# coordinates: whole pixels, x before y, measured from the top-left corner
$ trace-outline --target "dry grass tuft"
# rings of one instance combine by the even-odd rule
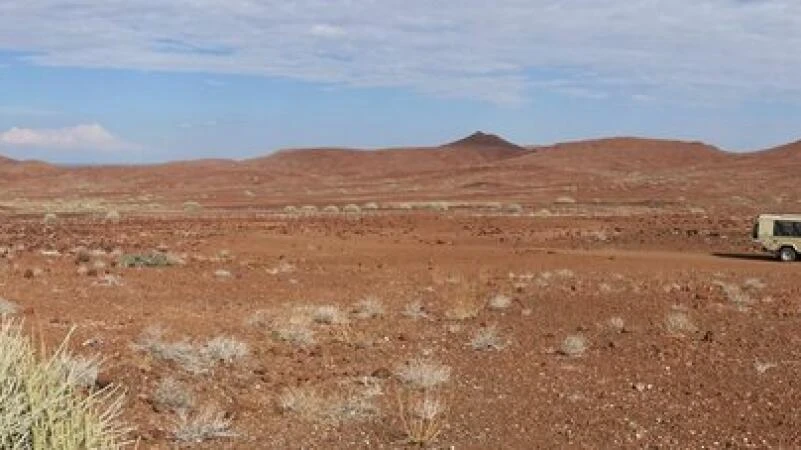
[[[230,364],[237,360],[244,358],[249,354],[249,347],[247,343],[239,341],[233,338],[229,337],[218,336],[208,341],[203,350],[204,355],[213,361],[219,361]]]
[[[406,364],[398,368],[396,372],[398,379],[408,386],[414,389],[425,390],[429,390],[437,387],[449,381],[451,373],[451,368],[431,360],[417,358],[410,361]]]
[[[453,321],[462,321],[477,318],[480,312],[481,308],[479,303],[466,300],[460,300],[445,312],[445,319]]]
[[[16,314],[19,308],[17,304],[3,298],[0,298],[0,317],[3,317]]]
[[[588,346],[586,338],[580,335],[570,335],[565,338],[560,347],[560,353],[570,357],[581,357],[586,351]]]
[[[347,324],[349,321],[347,315],[336,306],[332,305],[323,305],[315,308],[312,315],[313,320],[315,323],[329,325],[340,325]]]
[[[164,331],[159,327],[149,327],[142,334],[134,344],[135,349],[146,352],[155,358],[166,361],[172,362],[191,373],[198,374],[207,372],[211,366],[211,362],[206,358],[201,349],[185,340],[176,342],[165,342],[163,338]]]
[[[179,418],[173,431],[174,438],[178,441],[192,443],[200,443],[212,439],[234,437],[238,435],[230,430],[232,424],[230,419],[226,418],[224,413],[210,407],[208,407],[195,414],[190,414],[187,412],[179,412]]]
[[[313,346],[316,342],[314,331],[306,325],[299,323],[286,323],[280,325],[273,329],[273,336],[280,341],[287,342],[296,347],[303,348]]]
[[[356,304],[353,309],[353,312],[356,317],[360,319],[370,319],[382,317],[385,313],[384,307],[380,300],[374,297],[367,297]]]
[[[323,408],[324,401],[315,390],[310,387],[288,387],[283,390],[277,399],[277,405],[280,412],[284,414],[294,414],[306,418],[312,418],[319,417]]]
[[[757,278],[749,278],[744,281],[743,286],[744,289],[753,291],[761,290],[767,287],[766,283]]]
[[[444,427],[446,409],[440,389],[449,381],[451,373],[450,367],[428,360],[418,358],[408,362],[397,370],[397,377],[402,384],[397,393],[397,404],[401,427],[408,443],[414,445],[423,447],[432,444],[438,437]]]
[[[160,408],[164,408],[179,413],[186,413],[194,407],[195,402],[191,393],[184,384],[171,377],[162,380],[159,384],[154,394],[153,399],[156,406]]]
[[[718,281],[714,283],[723,290],[726,297],[731,303],[740,308],[743,308],[752,303],[753,301],[748,293],[735,284]]]
[[[512,302],[512,298],[502,294],[496,294],[489,299],[487,303],[488,308],[492,310],[499,311],[505,310],[511,306]]]
[[[681,336],[694,333],[698,331],[698,327],[693,322],[687,313],[683,311],[672,311],[666,315],[665,322],[666,329],[671,335]]]
[[[483,351],[494,350],[501,350],[505,347],[506,343],[499,335],[496,326],[487,326],[479,329],[474,335],[470,342],[470,346],[475,350]]]
[[[613,330],[619,333],[625,331],[625,323],[624,319],[618,316],[616,316],[611,318],[607,321],[607,325]]]
[[[408,444],[421,447],[427,447],[437,440],[445,424],[445,418],[446,408],[438,393],[429,391],[419,394],[408,392],[403,393],[399,391],[398,396],[398,411],[404,434]]]
[[[406,305],[402,313],[406,317],[414,319],[428,318],[429,316],[424,307],[421,301],[417,300]]]
[[[337,392],[326,397],[319,394],[317,390],[310,386],[290,387],[283,389],[277,398],[277,408],[283,415],[293,415],[305,420],[330,423],[340,423],[366,420],[379,415],[380,411],[375,402],[375,398],[384,394],[379,383],[370,377],[366,377],[356,387],[351,384],[342,392]]]

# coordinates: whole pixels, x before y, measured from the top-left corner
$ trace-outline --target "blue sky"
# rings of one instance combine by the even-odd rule
[[[520,144],[540,144],[604,136],[631,135],[701,140],[732,150],[758,149],[801,139],[801,3],[794,0],[499,0],[493,3],[480,0],[229,0],[30,0],[0,3],[0,153],[13,157],[75,163],[146,162],[209,157],[248,158],[286,147],[329,146],[379,147],[439,144],[481,130],[497,133]]]

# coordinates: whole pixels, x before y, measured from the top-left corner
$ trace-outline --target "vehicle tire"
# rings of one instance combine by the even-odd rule
[[[791,247],[782,247],[779,252],[779,259],[784,262],[791,262],[796,260],[797,254],[795,250]]]

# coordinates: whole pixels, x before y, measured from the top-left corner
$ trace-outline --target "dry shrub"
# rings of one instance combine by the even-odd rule
[[[698,331],[697,327],[686,312],[675,310],[667,313],[665,320],[665,326],[668,332],[669,333],[676,336],[681,336],[694,333]]]
[[[396,372],[398,379],[411,388],[421,390],[430,390],[446,383],[450,378],[452,368],[428,359],[416,358],[399,368]]]
[[[343,390],[332,393],[326,396],[320,394],[318,390],[310,386],[290,387],[283,389],[277,398],[277,407],[282,414],[295,416],[307,421],[328,423],[332,424],[363,421],[377,416],[381,413],[375,402],[375,398],[384,394],[379,383],[370,377],[366,377],[355,386],[351,383],[340,383],[345,385]]]
[[[429,316],[424,307],[421,301],[417,300],[406,305],[402,313],[406,317],[408,317],[413,319],[428,318]]]
[[[17,304],[3,298],[0,298],[0,316],[4,317],[10,315],[15,315],[19,308]]]
[[[560,353],[567,356],[572,357],[578,357],[583,356],[587,348],[587,339],[580,335],[570,335],[565,338],[560,347]]]
[[[235,437],[237,434],[230,430],[232,424],[230,419],[226,418],[224,413],[212,407],[207,407],[199,412],[192,414],[185,411],[179,411],[178,420],[173,431],[174,438],[179,441],[193,443],[200,443],[207,440],[218,438]]]
[[[184,384],[171,377],[162,380],[159,384],[153,396],[153,401],[157,407],[168,409],[175,412],[186,412],[190,410],[194,407],[195,402],[191,393]]]
[[[202,351],[204,355],[213,361],[219,361],[230,364],[237,360],[244,358],[249,354],[249,346],[244,342],[239,341],[231,337],[218,336],[208,341]]]
[[[625,329],[625,323],[624,319],[618,316],[611,317],[607,322],[607,325],[613,330],[617,332],[623,332]]]
[[[397,370],[397,378],[401,383],[397,391],[397,403],[398,413],[402,430],[408,443],[412,445],[427,446],[436,441],[445,424],[446,404],[442,390],[443,386],[450,380],[451,368],[433,361],[418,358],[412,360]]]
[[[506,343],[499,335],[496,326],[481,327],[475,334],[470,342],[471,347],[475,350],[483,351],[494,350],[501,350],[505,347]]]
[[[360,301],[353,307],[353,312],[356,317],[362,319],[368,319],[379,318],[385,314],[385,310],[383,305],[379,299],[371,296]]]
[[[315,308],[313,312],[313,320],[315,323],[329,325],[341,325],[349,323],[347,315],[334,305],[323,305]]]
[[[499,311],[504,310],[510,307],[512,303],[512,298],[507,296],[503,294],[496,294],[489,299],[487,303],[488,308],[492,310]]]

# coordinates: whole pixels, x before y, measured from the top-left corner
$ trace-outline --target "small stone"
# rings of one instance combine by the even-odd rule
[[[391,371],[385,367],[381,367],[373,371],[371,375],[375,378],[387,379],[391,377],[392,375]]]

